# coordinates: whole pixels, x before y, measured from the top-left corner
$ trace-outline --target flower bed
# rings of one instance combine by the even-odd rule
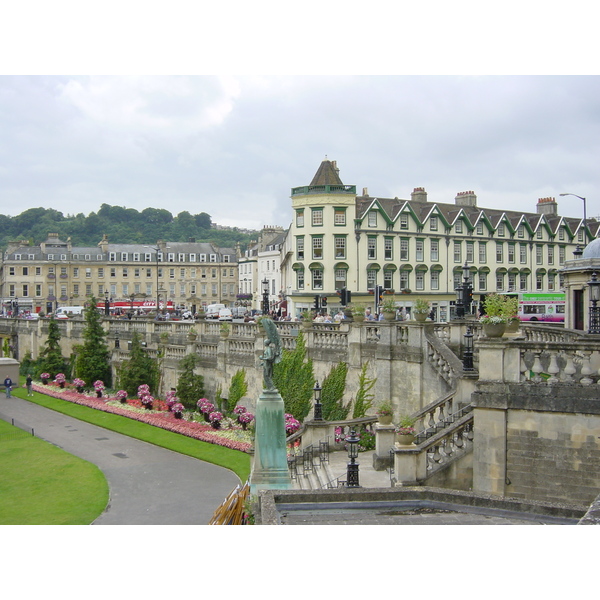
[[[121,403],[117,397],[98,398],[79,393],[71,389],[63,389],[55,385],[43,385],[33,384],[33,388],[36,392],[106,412],[130,418],[202,441],[219,445],[244,452],[249,452],[252,447],[251,443],[244,440],[244,435],[241,429],[229,429],[215,430],[210,424],[176,419],[174,414],[168,411],[167,403],[161,400],[154,399],[153,410],[146,410],[139,399],[128,399],[126,404]]]

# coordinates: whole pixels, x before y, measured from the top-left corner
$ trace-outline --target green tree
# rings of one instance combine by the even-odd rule
[[[46,341],[44,350],[41,350],[39,364],[39,373],[44,372],[48,372],[53,379],[57,373],[64,373],[67,378],[69,378],[71,368],[68,360],[63,357],[60,344],[61,336],[59,325],[56,320],[52,317],[49,322],[48,329],[48,336]]]
[[[177,395],[181,402],[187,409],[192,410],[196,408],[197,401],[204,396],[204,380],[202,375],[195,374],[194,370],[198,362],[198,357],[194,354],[189,354],[179,362],[179,368],[183,371],[178,379],[177,386]]]
[[[296,346],[294,350],[283,350],[282,360],[274,366],[273,375],[273,381],[282,396],[286,413],[292,414],[298,420],[302,422],[308,414],[312,405],[313,390],[315,381],[312,360],[307,358],[306,346],[303,334],[300,330],[296,339]]]
[[[109,351],[106,342],[106,334],[102,326],[102,316],[97,309],[96,299],[92,296],[84,311],[84,315],[86,323],[82,333],[84,343],[76,348],[75,375],[90,385],[97,380],[103,381],[106,387],[111,387],[112,379]]]
[[[246,380],[246,373],[244,369],[239,369],[232,378],[230,384],[228,402],[227,404],[228,412],[232,413],[241,398],[247,394],[248,387]]]
[[[158,392],[159,372],[157,361],[149,356],[142,346],[139,334],[134,331],[131,342],[130,356],[129,360],[123,362],[119,368],[119,387],[127,391],[130,396],[136,396],[139,385],[146,384],[150,387],[151,394],[155,394]]]
[[[376,378],[368,378],[367,375],[368,361],[362,365],[361,372],[359,376],[359,387],[354,404],[352,419],[360,418],[365,416],[369,409],[373,406],[374,396],[371,391],[377,380]]]
[[[341,362],[333,367],[323,382],[321,399],[322,405],[322,414],[324,419],[329,421],[346,420],[351,403],[343,404],[343,397],[345,389],[348,367],[346,362]]]

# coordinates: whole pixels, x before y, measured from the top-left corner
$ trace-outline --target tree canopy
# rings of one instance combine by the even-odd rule
[[[96,246],[105,233],[113,243],[154,243],[159,239],[177,242],[187,242],[192,237],[198,242],[213,242],[218,246],[231,247],[238,241],[244,248],[251,238],[256,238],[256,232],[242,233],[237,228],[229,229],[218,229],[213,226],[211,216],[204,212],[192,214],[184,210],[175,216],[166,209],[148,208],[141,211],[120,206],[113,206],[103,203],[97,212],[92,212],[87,216],[82,213],[64,216],[59,210],[39,207],[28,209],[16,216],[0,215],[0,248],[5,249],[9,241],[20,240],[29,240],[31,244],[36,245],[46,240],[49,232],[57,233],[61,239],[65,240],[70,237],[74,246]]]

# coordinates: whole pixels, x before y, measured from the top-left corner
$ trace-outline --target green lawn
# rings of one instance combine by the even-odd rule
[[[34,397],[26,397],[26,389],[20,388],[13,391],[13,395],[92,424],[196,458],[227,468],[236,473],[242,482],[246,481],[250,475],[251,465],[250,455],[246,453],[221,446],[197,440],[125,417],[104,412],[34,392]]]
[[[108,487],[104,476],[97,467],[33,436],[27,435],[7,423],[0,421],[0,524],[89,524],[103,512],[108,500]],[[24,388],[15,388],[13,395],[92,424],[230,469],[244,482],[249,478],[251,466],[250,456],[242,452],[197,440],[124,417],[103,412],[37,393],[32,397],[27,397]]]
[[[93,464],[74,456],[7,423],[0,420],[0,525],[88,525],[103,512],[108,501],[108,485],[102,472]]]

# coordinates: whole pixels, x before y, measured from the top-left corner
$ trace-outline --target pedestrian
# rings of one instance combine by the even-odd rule
[[[6,396],[6,398],[11,398],[11,391],[13,383],[10,377],[8,376],[7,376],[4,381],[5,390]]]
[[[32,385],[32,379],[31,374],[28,374],[26,380],[27,396],[33,396]]]

